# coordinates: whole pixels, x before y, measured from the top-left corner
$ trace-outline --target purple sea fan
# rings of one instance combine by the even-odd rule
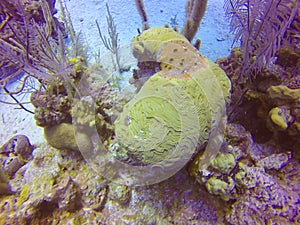
[[[231,30],[235,35],[234,43],[241,41],[241,50],[244,54],[243,67],[241,70],[241,80],[246,81],[252,78],[265,67],[270,63],[272,58],[281,47],[285,36],[284,36],[291,24],[299,13],[300,7],[300,0],[225,0],[225,7],[227,16],[231,21]]]

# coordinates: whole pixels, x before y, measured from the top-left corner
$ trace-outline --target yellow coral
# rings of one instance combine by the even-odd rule
[[[189,155],[195,151],[197,143],[202,144],[208,140],[211,129],[216,125],[218,125],[225,103],[224,99],[229,101],[230,81],[223,70],[200,54],[182,35],[169,28],[153,28],[144,32],[135,38],[133,42],[133,49],[135,57],[140,61],[144,61],[152,60],[160,63],[161,71],[153,75],[144,85],[134,99],[125,105],[123,112],[115,123],[116,127],[116,138],[122,145],[126,149],[140,162],[148,164],[153,164],[161,162],[169,156],[172,155],[171,159],[172,163],[181,158],[185,148]],[[209,151],[215,155],[218,149],[213,148]]]
[[[135,56],[145,54],[144,50],[148,50],[150,54],[152,53],[156,53],[159,49],[162,44],[163,43],[172,40],[183,40],[187,42],[188,44],[188,40],[181,35],[180,33],[174,32],[174,30],[170,28],[155,27],[145,31],[141,34],[135,37],[132,45],[133,53]]]
[[[275,124],[277,128],[281,130],[285,130],[287,129],[289,125],[288,123],[291,122],[291,118],[292,119],[290,114],[290,110],[283,108],[279,107],[275,107],[269,111],[269,116],[273,124]]]
[[[211,166],[216,169],[220,171],[221,172],[229,174],[235,166],[236,165],[236,161],[233,154],[229,153],[219,153],[211,162]]]
[[[286,86],[282,85],[277,85],[279,86],[271,86],[267,91],[269,94],[271,98],[277,98],[281,100],[287,100],[296,101],[300,99],[300,89],[291,89]]]
[[[288,126],[285,119],[282,115],[280,108],[277,107],[270,110],[269,115],[273,123],[276,124],[276,125],[284,130],[287,129]]]
[[[22,204],[28,200],[29,196],[30,184],[27,184],[23,186],[19,197],[16,204],[18,206],[22,205]]]

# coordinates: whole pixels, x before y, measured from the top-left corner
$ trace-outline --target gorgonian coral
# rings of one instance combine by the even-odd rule
[[[70,31],[66,32],[64,24],[60,22],[53,16],[56,12],[54,6],[55,0],[46,0],[34,1],[35,0],[24,1],[20,0],[12,1],[5,0],[0,2],[0,87],[4,88],[9,79],[13,78],[25,72],[25,77],[32,77],[36,79],[41,83],[46,84],[51,84],[62,83],[67,93],[71,97],[72,91],[76,89],[73,77],[77,75],[73,71],[73,63],[68,60],[68,57],[72,57],[73,55],[68,55],[66,40],[65,39]],[[22,87],[14,93],[19,93],[23,91],[25,80],[24,78]],[[11,94],[10,90],[5,92]]]
[[[299,15],[300,7],[300,2],[297,0],[265,0],[261,1],[257,0],[225,0],[226,15],[231,19],[231,30],[236,34],[234,42],[241,41],[241,49],[244,54],[243,64],[241,76],[243,80],[254,77],[256,73],[262,70],[267,64],[271,62],[272,58],[281,47],[284,41],[287,37],[286,33]]]
[[[1,82],[5,82],[9,77],[13,77],[23,72],[38,79],[45,80],[56,79],[50,74],[54,73],[56,74],[66,70],[61,67],[66,66],[65,60],[60,58],[56,52],[62,52],[65,47],[63,41],[61,41],[63,34],[63,29],[60,29],[62,25],[52,15],[55,11],[51,1],[48,2],[45,0],[37,2],[33,1],[24,2],[20,0],[11,2],[5,0],[0,2],[0,19],[1,23],[0,30],[0,55],[1,63],[0,65],[2,74],[0,78]],[[4,68],[13,68],[15,73],[11,73],[12,69],[9,70]]]

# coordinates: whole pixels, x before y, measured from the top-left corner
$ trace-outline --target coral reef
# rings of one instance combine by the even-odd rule
[[[73,84],[66,88],[62,78],[57,78],[55,84],[49,84],[45,86],[41,86],[39,90],[31,93],[30,101],[35,108],[34,113],[34,117],[38,126],[45,127],[49,127],[63,123],[72,123],[71,108],[74,94],[76,93],[79,94],[79,91],[76,86],[77,86],[87,69],[86,66],[86,62],[82,57],[70,58],[69,61],[73,63],[72,67],[73,71],[70,70],[68,76],[69,82]]]
[[[196,157],[194,162],[199,167],[192,163],[190,170],[192,175],[196,176],[196,179],[199,183],[204,184],[209,193],[219,196],[231,205],[226,210],[225,220],[230,224],[264,224],[271,220],[273,224],[280,222],[284,224],[296,223],[299,218],[299,182],[296,178],[299,174],[300,170],[298,158],[291,151],[278,149],[273,143],[265,144],[256,144],[252,139],[251,134],[244,129],[241,125],[233,124],[228,124],[226,130],[225,137],[227,141],[223,146],[218,156],[212,160],[210,166],[205,170],[201,170]]]
[[[16,68],[16,72],[9,74],[2,74],[1,80],[5,83],[9,78],[14,77],[25,71],[28,75],[41,80],[42,81],[55,82],[56,76],[59,74],[67,76],[69,70],[63,50],[65,48],[63,39],[66,35],[63,26],[53,15],[56,11],[54,7],[55,1],[51,0],[35,1],[25,1],[19,0],[13,2],[5,1],[1,1],[0,7],[1,9],[1,25],[0,48],[1,66],[3,71],[12,66]],[[57,50],[62,50],[59,52],[64,54],[56,55]],[[44,71],[46,69],[51,72]],[[67,79],[63,81],[67,83]],[[11,70],[6,71],[11,73]]]
[[[120,117],[115,123],[116,139],[127,152],[128,156],[134,162],[144,164],[154,164],[162,161],[172,154],[172,161],[181,154],[185,154],[182,148],[186,148],[187,154],[191,154],[195,151],[196,147],[195,143],[202,144],[207,141],[211,129],[218,116],[219,105],[225,104],[225,100],[229,100],[230,83],[224,72],[214,64],[197,52],[197,50],[180,34],[169,28],[161,28],[157,27],[145,31],[134,39],[133,46],[133,52],[138,61],[149,61],[146,57],[154,58],[156,62],[160,63],[160,71],[150,77],[139,91],[130,102],[126,104]],[[196,113],[191,113],[192,108]],[[195,140],[190,141],[193,136]]]
[[[101,137],[101,141],[109,140],[114,134],[114,128],[113,123],[121,110],[119,107],[122,107],[122,97],[116,92],[113,89],[110,84],[104,83],[95,83],[91,82],[89,86],[89,91],[90,95],[83,96],[79,99],[74,100],[72,108],[72,124],[75,125],[78,131],[83,131],[88,134],[89,134],[94,126],[96,126],[98,133]]]
[[[264,69],[261,73],[257,74],[257,77],[252,84],[243,83],[239,83],[240,69],[242,66],[243,55],[238,48],[234,48],[230,56],[224,59],[219,59],[218,63],[222,69],[224,69],[230,78],[232,83],[232,100],[229,109],[229,121],[242,124],[245,128],[251,132],[256,142],[263,143],[273,138],[280,144],[286,147],[296,146],[299,141],[299,82],[299,59],[296,52],[284,49],[278,52],[278,57],[273,66],[268,69]],[[295,64],[286,65],[283,59],[287,59],[293,56]],[[289,137],[291,141],[288,143],[285,137]],[[256,123],[251,122],[256,120]]]
[[[292,160],[288,157],[283,157],[284,158],[289,159],[282,162],[282,157],[272,157],[263,158],[264,161],[268,161],[274,166],[262,167],[258,163],[257,167],[252,166],[248,166],[242,163],[239,164],[240,171],[235,175],[238,189],[242,190],[243,194],[232,206],[226,217],[230,224],[239,224],[252,223],[263,224],[270,220],[271,223],[292,224],[296,224],[299,219],[299,182],[296,178],[299,174],[299,164],[298,160]],[[282,167],[277,167],[278,162]],[[271,173],[267,171],[271,169]]]
[[[222,204],[212,196],[208,196],[195,185],[185,170],[180,172],[172,178],[157,185],[132,188],[112,183],[103,178],[84,161],[78,153],[58,150],[42,144],[33,151],[33,159],[20,169],[10,181],[10,185],[15,194],[6,196],[0,197],[0,204],[1,208],[0,219],[0,224],[25,224],[30,222],[32,224],[49,223],[65,224],[69,223],[78,224],[90,223],[111,224],[125,223],[132,224],[153,224],[157,223],[170,224],[215,224],[221,223],[223,214],[221,212]]]
[[[169,28],[149,28],[143,1],[136,1],[143,19],[144,31],[133,39],[132,51],[138,62],[138,69],[134,70],[130,83],[136,86],[137,92],[133,97],[127,93],[123,96],[107,83],[105,71],[99,66],[88,66],[84,57],[67,58],[63,50],[61,59],[56,54],[62,47],[63,28],[58,29],[59,24],[53,17],[55,1],[31,1],[1,2],[0,7],[9,11],[4,15],[0,14],[1,30],[11,31],[12,36],[3,37],[6,33],[0,34],[0,49],[2,54],[8,46],[13,45],[19,54],[15,55],[16,65],[41,81],[40,89],[31,95],[31,102],[35,107],[35,118],[38,125],[43,127],[46,143],[33,147],[25,135],[14,136],[0,148],[0,224],[7,224],[214,224],[299,224],[300,196],[300,163],[299,159],[300,121],[299,101],[300,97],[299,58],[295,30],[299,29],[299,2],[291,1],[284,9],[285,0],[276,5],[277,1],[261,2],[265,8],[257,12],[247,4],[243,6],[250,15],[254,31],[267,32],[266,24],[282,22],[281,27],[270,27],[275,30],[272,34],[280,35],[272,50],[259,41],[254,46],[252,30],[242,37],[246,48],[234,48],[229,58],[218,60],[220,67],[203,56],[190,43],[197,29],[204,12],[207,1],[187,1],[187,15],[183,35]],[[164,172],[184,162],[173,177],[149,186],[132,187],[130,177],[121,170],[108,166],[116,161],[132,166],[135,171],[150,165],[152,173],[158,166]],[[267,68],[261,67],[252,83],[240,82],[246,60],[257,67],[261,56],[268,62],[276,54],[274,64],[269,63]],[[115,183],[99,174],[106,169],[114,177],[124,176],[128,185]],[[26,49],[16,36],[27,23],[29,35],[19,38],[29,41]],[[279,10],[264,24],[253,14],[260,13],[265,19],[275,8]],[[31,30],[38,40],[43,39],[41,46],[31,45]],[[85,153],[96,160],[103,157],[106,164],[100,165],[86,158]],[[106,159],[100,150],[111,153],[111,158]],[[229,109],[229,123],[225,117],[225,106]],[[267,53],[261,53],[259,44],[267,48]],[[95,138],[92,128],[96,128],[99,139]],[[293,8],[289,16],[285,12],[287,8]],[[9,54],[4,63],[13,61]],[[54,45],[44,46],[49,42],[48,35]],[[149,174],[141,174],[148,182]],[[257,37],[262,38],[265,34],[257,32]],[[32,59],[31,64],[26,60],[25,55]],[[35,24],[33,29],[28,25],[30,21]],[[37,53],[43,58],[39,64]],[[28,14],[34,19],[29,21]],[[15,25],[19,30],[11,29]],[[289,39],[288,31],[293,37]],[[203,9],[198,13],[200,5]]]
[[[204,184],[210,193],[219,196],[231,205],[226,210],[225,221],[230,224],[264,224],[268,223],[277,224],[297,224],[299,220],[299,180],[294,178],[300,174],[298,145],[300,139],[299,132],[299,101],[300,97],[299,86],[299,45],[294,41],[300,38],[295,35],[299,29],[299,3],[283,1],[276,5],[274,1],[260,4],[269,4],[267,11],[253,11],[258,5],[243,12],[247,12],[250,20],[256,17],[255,13],[261,13],[265,16],[277,7],[281,8],[276,13],[281,12],[281,16],[274,20],[255,20],[251,30],[244,30],[240,27],[237,35],[244,35],[241,48],[234,48],[229,57],[216,61],[227,74],[232,82],[232,100],[229,106],[229,117],[225,135],[226,143],[224,143],[218,156],[210,162],[210,166],[205,170],[201,171],[197,156],[189,171],[196,178],[199,183]],[[261,27],[260,33],[256,33],[258,38],[262,37],[263,42],[258,41],[251,36],[257,27]],[[276,20],[279,19],[281,26],[276,27],[264,28],[269,22],[280,23]],[[271,42],[272,36],[277,32],[281,32],[280,39],[275,38],[276,42]],[[217,159],[222,156],[234,155],[233,161],[228,157],[223,157],[222,161]],[[234,4],[226,6],[236,9],[242,5]],[[235,11],[234,17],[243,18],[239,13]],[[245,19],[238,22],[252,24]],[[279,29],[272,33],[267,29]],[[287,15],[286,8],[291,8]],[[239,3],[244,1],[235,1]]]
[[[55,0],[43,0],[37,1],[33,0],[25,1],[19,0],[11,2],[5,0],[0,3],[0,9],[1,33],[0,38],[1,78],[1,88],[23,109],[30,113],[34,113],[26,108],[18,99],[20,96],[13,96],[21,93],[25,95],[24,91],[35,92],[32,97],[32,102],[36,108],[35,112],[35,117],[39,126],[51,126],[63,122],[70,122],[70,114],[69,112],[72,96],[76,90],[76,81],[78,81],[80,73],[78,71],[79,63],[84,64],[82,58],[72,62],[71,57],[77,58],[79,53],[85,53],[81,44],[82,49],[78,49],[79,38],[74,39],[74,32],[72,33],[70,43],[74,51],[70,51],[67,47],[67,38],[71,21],[64,18],[65,24],[68,28],[66,33],[64,24],[57,19],[54,15],[56,13],[55,4]],[[11,92],[5,85],[13,78],[20,77],[25,76],[20,81],[20,85]],[[26,81],[34,79],[35,83],[40,85],[40,87],[32,86]]]

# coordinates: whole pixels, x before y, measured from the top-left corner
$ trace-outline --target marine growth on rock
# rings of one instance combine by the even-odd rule
[[[135,167],[144,172],[130,174],[132,170],[124,169],[129,183],[139,182],[138,179],[148,184],[174,174],[186,164],[201,145],[207,143],[210,137],[217,136],[224,114],[226,101],[229,101],[231,83],[223,70],[199,53],[189,42],[185,37],[169,28],[156,27],[145,31],[133,39],[132,50],[139,63],[144,62],[154,62],[159,64],[159,71],[149,77],[135,96],[125,105],[121,114],[115,124],[115,132],[116,136],[109,150],[116,157],[120,164]],[[219,148],[211,148],[205,158],[211,158],[217,154]],[[151,172],[145,177],[146,170],[151,167]]]

